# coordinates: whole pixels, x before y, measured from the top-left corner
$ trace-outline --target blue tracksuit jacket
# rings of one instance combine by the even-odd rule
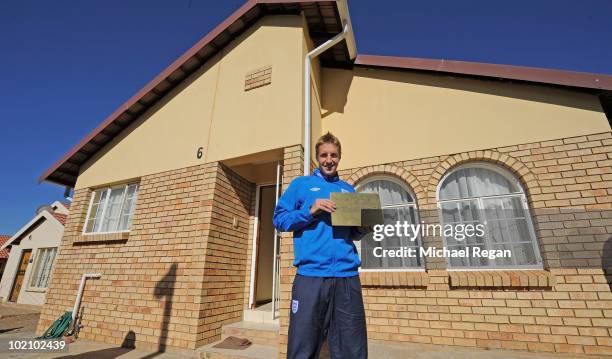
[[[293,238],[295,259],[293,265],[298,268],[297,273],[301,275],[315,277],[348,277],[358,275],[358,268],[361,262],[355,246],[352,240],[362,237],[355,227],[341,226],[331,227],[331,213],[322,212],[313,217],[310,212],[310,208],[317,198],[330,199],[330,192],[355,192],[353,187],[336,176],[332,178],[326,178],[317,167],[312,175],[299,177],[293,180],[279,200],[274,212],[273,221],[274,226],[280,231],[293,231]]]

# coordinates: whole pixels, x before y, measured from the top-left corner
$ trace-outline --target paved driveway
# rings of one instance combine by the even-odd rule
[[[69,353],[0,353],[0,358],[7,359],[61,358],[70,359],[159,359],[178,359],[191,358],[194,356],[189,356],[171,353],[159,353],[152,351],[138,349],[122,348],[112,345],[81,339],[76,342],[69,344]],[[0,303],[0,340],[5,339],[21,339],[34,338],[37,324],[40,314],[41,307],[35,306],[18,305],[10,303]]]
[[[40,306],[19,305],[10,303],[2,303],[0,306],[0,338],[14,338],[33,337],[40,314]]]

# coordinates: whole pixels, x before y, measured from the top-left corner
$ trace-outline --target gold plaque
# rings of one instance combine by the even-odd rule
[[[331,192],[330,200],[336,204],[336,209],[331,216],[333,226],[367,226],[384,223],[379,196],[375,193],[349,193]]]

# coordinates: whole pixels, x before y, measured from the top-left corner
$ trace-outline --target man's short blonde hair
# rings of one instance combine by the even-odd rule
[[[341,158],[341,145],[339,139],[331,133],[327,131],[327,133],[321,136],[317,141],[315,147],[316,156],[318,156],[319,152],[319,148],[322,144],[326,143],[330,143],[334,145],[338,148],[338,154]]]

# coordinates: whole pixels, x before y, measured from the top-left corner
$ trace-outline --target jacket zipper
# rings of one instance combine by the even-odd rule
[[[333,253],[333,262],[332,266],[333,270],[333,274],[334,278],[337,274],[336,265],[336,261],[335,250]],[[341,190],[337,192],[342,192],[342,188],[336,183],[329,183],[332,185],[336,186],[336,187]],[[333,225],[332,227],[332,238],[333,236]],[[332,192],[330,190],[330,198]],[[333,238],[334,240],[336,239],[334,238]]]
[[[337,275],[336,266],[336,260],[335,251],[333,251],[332,254],[332,276],[336,276]],[[326,179],[322,178],[320,179],[327,185],[337,186],[336,187],[341,190],[336,192],[342,192],[342,187],[337,184],[338,183],[332,182],[328,182]],[[334,239],[333,236],[333,226],[332,229],[332,239]],[[329,196],[331,197],[331,190]]]

